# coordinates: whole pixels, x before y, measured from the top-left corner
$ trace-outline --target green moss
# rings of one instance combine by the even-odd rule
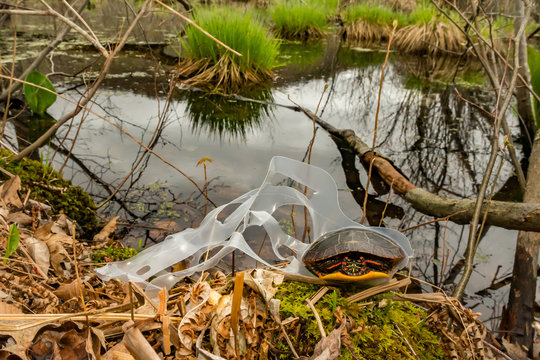
[[[108,248],[96,251],[91,255],[92,261],[95,263],[102,263],[107,262],[120,261],[125,260],[134,256],[139,252],[136,249],[124,247],[117,248],[112,245],[108,247]]]
[[[349,295],[357,291],[353,289],[333,289],[326,293],[315,305],[326,332],[330,333],[335,326],[334,310],[339,306],[345,315],[355,322],[354,329],[350,331],[351,341],[355,352],[360,358],[373,359],[395,359],[414,358],[411,347],[420,359],[440,359],[444,358],[438,339],[424,324],[426,317],[425,312],[409,302],[394,301],[390,299],[390,295],[381,295],[370,298],[363,303],[346,303],[344,291]],[[311,297],[319,290],[320,286],[294,282],[284,282],[275,297],[281,300],[280,311],[283,319],[290,317],[300,317],[301,331],[288,331],[296,350],[302,355],[309,356],[320,339],[320,333],[313,313],[307,306],[305,300]],[[353,358],[349,348],[343,345],[341,351],[341,358],[346,359]],[[276,343],[276,347],[281,350],[288,350],[288,345],[280,338]],[[293,336],[299,334],[298,339]]]
[[[30,190],[30,197],[40,202],[50,205],[54,213],[63,213],[78,223],[82,227],[86,237],[90,237],[97,231],[98,225],[98,220],[95,214],[95,205],[92,199],[79,187],[73,186],[53,169],[37,161],[26,158],[17,162],[11,161],[11,153],[6,150],[0,150],[0,166],[13,174],[19,175],[23,192]]]

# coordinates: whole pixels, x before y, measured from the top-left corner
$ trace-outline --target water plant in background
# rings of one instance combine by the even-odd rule
[[[28,105],[33,112],[39,115],[43,115],[48,108],[57,100],[56,91],[53,85],[47,76],[37,71],[32,71],[25,78],[26,83],[23,86],[23,91]],[[52,91],[51,92],[35,86],[36,85]]]
[[[274,25],[274,31],[279,37],[287,39],[296,39],[305,40],[319,38],[324,35],[324,30],[327,24],[327,19],[336,12],[337,2],[333,4],[318,0],[305,1],[299,0],[281,0],[271,5],[267,11]]]
[[[186,56],[181,61],[178,67],[177,75],[180,81],[190,86],[197,86],[227,92],[235,92],[246,86],[265,83],[273,77],[272,69],[275,65],[279,45],[277,40],[270,34],[268,28],[249,11],[230,7],[210,7],[206,8],[197,8],[194,13],[194,21],[200,26],[221,41],[243,55],[239,56],[220,46],[193,26],[189,24],[185,30],[186,36],[182,43]]]
[[[456,26],[447,19],[439,14],[438,12],[432,5],[424,4],[411,13],[409,17],[409,25],[399,29],[396,33],[395,45],[400,51],[410,53],[429,54],[454,53],[457,55],[464,51],[466,42],[465,36]]]
[[[390,34],[392,27],[393,20],[398,20],[398,25],[401,26],[408,23],[408,19],[407,14],[399,11],[395,11],[390,8],[380,4],[374,4],[363,2],[348,7],[342,12],[344,27],[342,32],[342,36],[348,43],[377,42],[383,40],[387,40]]]

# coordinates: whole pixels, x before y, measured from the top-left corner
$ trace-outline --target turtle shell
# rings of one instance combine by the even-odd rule
[[[302,261],[312,273],[322,278],[344,280],[358,280],[382,278],[389,277],[401,261],[405,258],[406,254],[402,248],[389,238],[368,229],[350,228],[324,234],[306,251]]]

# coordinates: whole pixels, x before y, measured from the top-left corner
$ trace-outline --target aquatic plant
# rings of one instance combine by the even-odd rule
[[[198,8],[194,14],[194,21],[211,34],[243,55],[239,56],[220,46],[193,26],[189,24],[185,30],[186,36],[182,44],[186,55],[178,67],[177,76],[184,83],[191,86],[211,87],[227,92],[234,92],[245,86],[264,83],[273,77],[272,69],[275,65],[279,45],[277,40],[271,36],[268,29],[254,16],[252,12],[230,7],[211,7],[207,8]]]
[[[299,39],[304,40],[318,38],[322,37],[329,16],[328,9],[332,7],[319,0],[306,2],[299,0],[294,0],[290,1],[282,0],[273,4],[268,11],[270,17],[274,24],[274,32],[280,37],[287,39]]]
[[[389,8],[379,4],[361,3],[347,7],[343,13],[344,28],[342,34],[343,37],[346,41],[354,43],[359,42],[374,42],[387,39],[390,33],[393,21],[397,20],[399,25],[408,24],[409,20],[406,14],[402,12],[395,11]]]

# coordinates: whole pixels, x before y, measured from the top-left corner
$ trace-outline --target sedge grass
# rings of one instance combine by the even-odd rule
[[[192,26],[188,25],[185,30],[186,36],[182,44],[186,55],[184,60],[180,63],[177,74],[184,83],[191,86],[210,87],[228,92],[234,92],[247,85],[263,83],[273,78],[272,68],[276,65],[279,44],[266,27],[249,11],[228,7],[210,7],[197,9],[194,14],[194,21],[211,34],[229,46],[242,54],[242,56],[237,56],[224,48]]]
[[[464,51],[466,41],[465,37],[458,27],[448,20],[439,15],[437,9],[430,5],[426,5],[419,7],[409,15],[409,25],[403,27],[398,30],[396,34],[395,45],[398,50],[409,53],[432,54],[451,53],[458,54]]]
[[[453,23],[434,19],[424,24],[412,24],[397,30],[395,44],[398,50],[408,53],[430,54],[431,55],[443,53],[449,53],[458,55],[465,50],[466,39],[461,31]]]
[[[371,42],[381,41],[387,39],[391,31],[393,21],[397,20],[399,25],[407,24],[410,21],[405,13],[393,10],[380,4],[360,3],[355,5],[347,7],[343,13],[344,28],[342,35],[345,40],[350,43]]]
[[[287,39],[299,39],[304,40],[318,38],[322,37],[327,23],[327,20],[330,15],[329,10],[333,6],[337,7],[337,0],[331,0],[326,3],[322,0],[316,0],[307,3],[301,0],[293,0],[291,1],[284,0],[274,3],[269,9],[269,15],[274,24],[274,31],[280,37]]]

